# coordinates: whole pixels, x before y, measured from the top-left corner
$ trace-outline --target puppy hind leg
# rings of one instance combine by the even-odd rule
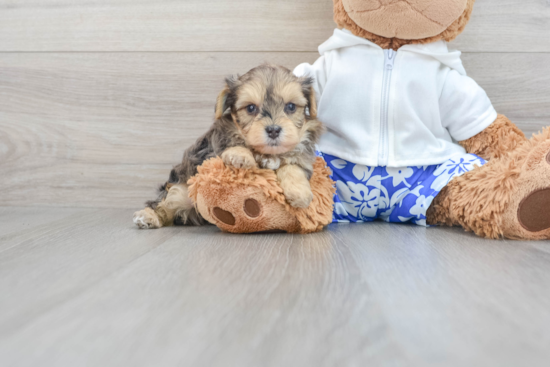
[[[136,212],[135,211],[133,218],[133,222],[141,229],[150,229],[163,227],[158,216],[152,208],[148,207],[144,209]]]
[[[159,204],[155,211],[162,222],[164,226],[173,225],[174,221],[177,216],[184,218],[189,215],[190,212],[195,209],[191,200],[188,196],[188,188],[186,184],[178,184],[172,186],[169,190],[166,199]]]
[[[193,203],[188,196],[188,189],[186,184],[177,184],[170,187],[170,188],[164,199],[153,207],[142,210],[134,214],[134,223],[139,227],[144,229],[157,228],[173,225],[177,216],[184,218],[188,216],[194,209]]]
[[[204,225],[209,223],[200,215],[195,207],[190,210],[181,210],[176,213],[174,220],[174,225],[182,226],[185,225],[199,226]]]

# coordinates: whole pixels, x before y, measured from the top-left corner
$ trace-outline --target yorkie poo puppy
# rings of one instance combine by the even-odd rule
[[[218,97],[215,114],[216,120],[211,128],[195,144],[185,151],[182,163],[172,169],[168,181],[160,187],[160,193],[157,200],[148,202],[146,209],[134,213],[134,223],[141,228],[157,228],[174,224],[187,224],[198,225],[206,223],[196,210],[188,195],[187,181],[197,173],[197,168],[206,160],[220,155],[225,164],[238,168],[247,168],[258,167],[276,170],[279,183],[289,204],[294,207],[307,208],[313,199],[309,181],[311,177],[315,158],[315,145],[323,131],[323,126],[316,118],[316,101],[311,78],[299,78],[293,75],[291,71],[283,67],[270,65],[262,65],[237,78],[226,78],[226,86]]]

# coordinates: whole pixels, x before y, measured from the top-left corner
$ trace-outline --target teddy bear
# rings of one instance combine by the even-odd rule
[[[506,117],[496,112],[484,90],[466,74],[458,51],[449,51],[447,44],[462,32],[470,19],[475,0],[334,0],[334,19],[338,27],[330,38],[319,47],[320,57],[314,64],[300,64],[294,71],[295,75],[314,77],[317,100],[317,117],[328,127],[318,146],[318,161],[312,185],[315,198],[309,209],[294,209],[285,202],[275,178],[264,170],[241,172],[215,161],[207,162],[190,182],[190,194],[202,216],[225,231],[237,233],[280,230],[299,233],[317,232],[330,222],[367,222],[378,220],[394,223],[411,223],[423,226],[459,226],[482,237],[493,239],[503,238],[533,240],[550,239],[550,128],[529,139]],[[252,216],[246,202],[254,203]]]

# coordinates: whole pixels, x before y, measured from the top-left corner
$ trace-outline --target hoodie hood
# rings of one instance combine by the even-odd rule
[[[445,65],[465,76],[467,74],[461,60],[461,51],[449,51],[445,40],[426,44],[410,44],[401,47],[397,52],[410,52],[419,54],[429,56],[437,60],[444,65]],[[380,46],[366,39],[354,35],[349,31],[345,29],[335,29],[333,35],[325,42],[319,46],[318,50],[321,55],[333,50],[361,45],[363,45],[383,50]]]

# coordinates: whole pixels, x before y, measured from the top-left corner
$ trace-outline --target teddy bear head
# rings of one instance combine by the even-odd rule
[[[470,18],[475,0],[334,0],[334,19],[338,26],[347,29],[357,36],[365,38],[377,44],[383,48],[390,48],[397,49],[406,44],[420,44],[444,40],[448,42],[456,38],[464,29]]]

